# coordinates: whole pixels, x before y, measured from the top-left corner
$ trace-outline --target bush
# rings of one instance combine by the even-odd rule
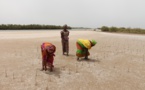
[[[118,30],[118,28],[116,27],[110,27],[109,30],[111,32],[117,32]]]
[[[116,32],[127,33],[141,34],[145,34],[145,29],[135,28],[126,28],[122,27],[118,28],[116,27],[112,27],[102,26],[101,29],[101,31]]]
[[[42,25],[36,24],[24,25],[10,24],[4,24],[0,25],[0,30],[16,30],[29,29],[63,29],[63,26],[49,25]],[[70,25],[69,27],[68,25],[68,29],[71,29]]]
[[[109,28],[106,26],[102,26],[101,29],[101,31],[109,31]]]

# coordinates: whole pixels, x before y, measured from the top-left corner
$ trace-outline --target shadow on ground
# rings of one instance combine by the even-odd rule
[[[51,73],[48,69],[45,73],[47,74],[52,75],[53,75],[59,78],[61,73],[61,72],[60,68],[55,67]]]
[[[77,61],[81,62],[79,61],[91,62],[96,62],[100,63],[100,60],[98,60],[90,58],[87,60],[83,58],[82,58]]]

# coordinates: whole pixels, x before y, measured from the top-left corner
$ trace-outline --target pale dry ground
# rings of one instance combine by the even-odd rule
[[[60,31],[56,30],[57,31],[1,31],[0,34],[0,90],[144,90],[145,88],[145,36],[141,35],[121,34],[116,34],[99,32],[91,31],[70,31],[70,56],[63,56],[62,53],[60,38]],[[54,67],[54,72],[44,71],[40,71],[41,67],[41,57],[40,46],[44,41],[50,42],[56,45],[57,49],[54,63],[55,69]],[[78,38],[90,39],[94,39],[98,42],[97,45],[90,50],[91,55],[89,56],[90,60],[86,61],[85,60],[77,61],[75,56],[76,48],[75,44]]]

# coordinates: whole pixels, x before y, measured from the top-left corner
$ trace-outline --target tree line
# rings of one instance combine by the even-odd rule
[[[63,29],[63,26],[50,25],[46,25],[32,24],[26,25],[12,24],[1,24],[0,26],[0,30],[23,30],[32,29],[30,30],[35,29]],[[68,25],[68,29],[71,29],[70,25],[69,27]]]
[[[124,33],[128,33],[141,34],[145,34],[145,29],[137,28],[132,28],[118,27],[111,27],[103,26],[99,29],[101,29],[101,31],[106,32],[113,32]]]

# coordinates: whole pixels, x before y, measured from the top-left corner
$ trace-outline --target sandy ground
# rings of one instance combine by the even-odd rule
[[[43,31],[0,31],[0,90],[144,90],[145,88],[145,36],[141,35],[121,34],[107,33],[92,31],[70,31],[70,56],[63,56],[61,47],[60,30],[52,31]],[[40,71],[41,67],[41,58],[40,45],[44,42],[50,42],[56,45],[57,49],[54,63],[55,69],[54,67],[54,72],[44,71]],[[77,61],[75,56],[76,48],[75,42],[79,38],[90,39],[94,39],[98,42],[97,45],[90,50],[91,55],[89,56],[90,60],[86,61],[86,60]]]

